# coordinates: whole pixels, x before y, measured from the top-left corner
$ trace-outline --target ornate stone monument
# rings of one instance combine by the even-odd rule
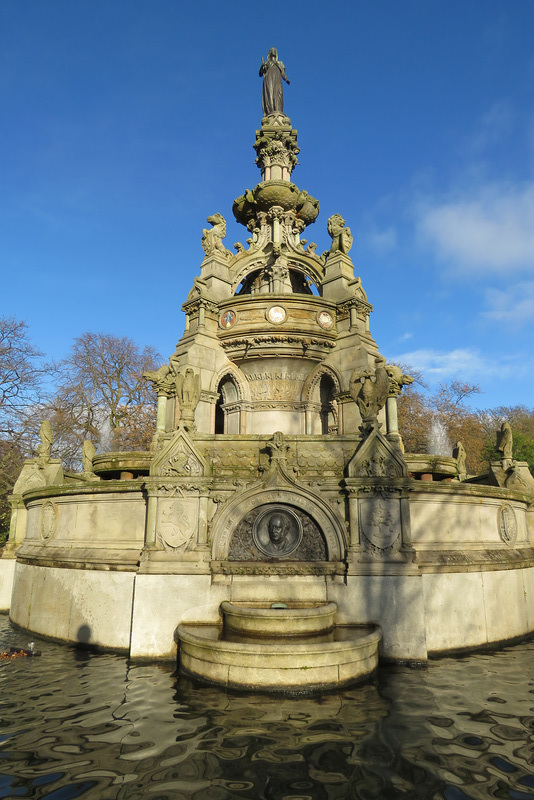
[[[150,452],[97,454],[85,446],[83,475],[75,476],[52,470],[46,429],[37,459],[26,465],[13,497],[14,527],[7,554],[17,559],[10,615],[22,627],[75,642],[91,623],[89,643],[125,649],[134,657],[181,657],[183,668],[219,683],[276,688],[343,684],[371,672],[376,665],[378,640],[384,658],[425,662],[429,653],[465,648],[522,635],[533,629],[534,555],[530,522],[534,485],[512,459],[508,431],[501,442],[502,459],[488,476],[467,476],[465,449],[458,443],[454,457],[404,454],[397,422],[397,396],[413,379],[383,357],[370,331],[371,306],[350,257],[353,236],[340,213],[327,219],[330,247],[318,256],[316,244],[301,237],[319,216],[319,201],[291,181],[298,155],[297,132],[284,112],[281,83],[288,80],[275,48],[259,70],[263,78],[263,117],[253,145],[262,179],[233,202],[234,217],[247,231],[231,252],[225,245],[226,221],[219,212],[207,217],[210,228],[199,229],[199,272],[183,305],[186,328],[167,364],[146,376],[158,394],[157,429]],[[226,642],[220,625],[233,626],[245,614],[248,636],[280,632],[281,646]],[[514,593],[514,608],[494,600],[505,586]],[[293,640],[305,631],[319,637],[307,644]]]

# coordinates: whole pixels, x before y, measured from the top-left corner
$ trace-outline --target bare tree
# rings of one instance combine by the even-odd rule
[[[42,355],[29,340],[26,323],[11,317],[0,317],[0,542],[4,540],[9,526],[10,509],[6,499],[21,469],[24,455],[31,449],[31,438],[26,424],[31,411],[37,403],[41,380],[44,369],[41,360]]]
[[[33,346],[28,337],[26,323],[11,317],[0,317],[0,437],[12,437],[19,430],[21,417],[25,414],[29,406],[36,402],[36,394],[44,371],[40,360],[43,354]]]
[[[68,356],[53,366],[56,390],[48,402],[48,414],[55,432],[59,449],[63,458],[73,466],[77,460],[83,439],[92,439],[100,450],[129,448],[146,449],[153,434],[157,400],[151,388],[142,376],[145,371],[155,370],[162,360],[153,346],[141,348],[128,337],[117,337],[110,334],[88,332],[76,338]]]

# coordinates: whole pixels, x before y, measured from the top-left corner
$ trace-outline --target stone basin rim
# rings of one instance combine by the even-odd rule
[[[380,626],[374,624],[352,625],[343,625],[338,627],[345,630],[353,630],[355,634],[361,633],[353,638],[340,641],[328,642],[313,642],[313,634],[304,641],[293,640],[289,642],[281,640],[280,643],[262,642],[261,640],[248,642],[236,642],[221,640],[215,640],[207,634],[216,630],[222,632],[222,626],[214,624],[190,623],[180,623],[176,631],[175,638],[180,641],[211,650],[222,650],[229,652],[250,654],[254,652],[267,656],[278,653],[286,655],[314,654],[340,652],[361,648],[365,648],[374,643],[378,644],[382,637],[382,632]]]
[[[280,618],[285,617],[292,619],[297,619],[319,617],[334,615],[337,611],[337,604],[333,602],[329,602],[310,605],[290,605],[289,603],[287,608],[273,608],[269,605],[238,603],[234,603],[230,601],[222,601],[221,606],[222,614],[229,614],[233,616],[252,617]]]

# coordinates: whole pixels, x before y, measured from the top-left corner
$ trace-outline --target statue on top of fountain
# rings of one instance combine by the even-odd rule
[[[283,114],[283,89],[282,80],[284,80],[289,86],[290,82],[286,75],[284,63],[278,60],[278,53],[276,48],[270,48],[266,62],[262,59],[259,74],[263,79],[262,104],[263,115],[267,116],[274,113],[278,113]]]

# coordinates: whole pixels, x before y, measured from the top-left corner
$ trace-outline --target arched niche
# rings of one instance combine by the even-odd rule
[[[216,434],[235,434],[244,433],[244,412],[242,408],[242,402],[246,397],[246,385],[235,369],[225,369],[217,378],[212,390],[218,395],[214,408],[212,431]]]
[[[327,561],[340,561],[344,559],[347,546],[343,521],[336,516],[328,504],[318,496],[301,488],[269,487],[261,486],[239,495],[225,504],[215,516],[211,524],[212,558],[216,561],[225,561],[228,557],[232,537],[237,527],[246,516],[259,507],[273,506],[299,509],[311,518],[319,528],[326,544]]]
[[[273,291],[272,283],[268,273],[264,269],[260,268],[252,271],[245,275],[236,287],[235,294],[237,296],[266,293]],[[290,267],[288,271],[292,294],[310,295],[319,296],[320,294],[319,282],[313,277],[303,270],[292,267]]]
[[[240,433],[240,409],[237,401],[239,398],[237,387],[231,375],[225,375],[221,380],[217,388],[218,396],[215,407],[215,428],[214,433],[219,434]]]
[[[330,367],[321,364],[305,381],[302,392],[302,399],[307,405],[306,434],[333,434],[342,433],[342,427],[339,417],[339,407],[336,399],[341,390],[341,384],[338,374]]]

